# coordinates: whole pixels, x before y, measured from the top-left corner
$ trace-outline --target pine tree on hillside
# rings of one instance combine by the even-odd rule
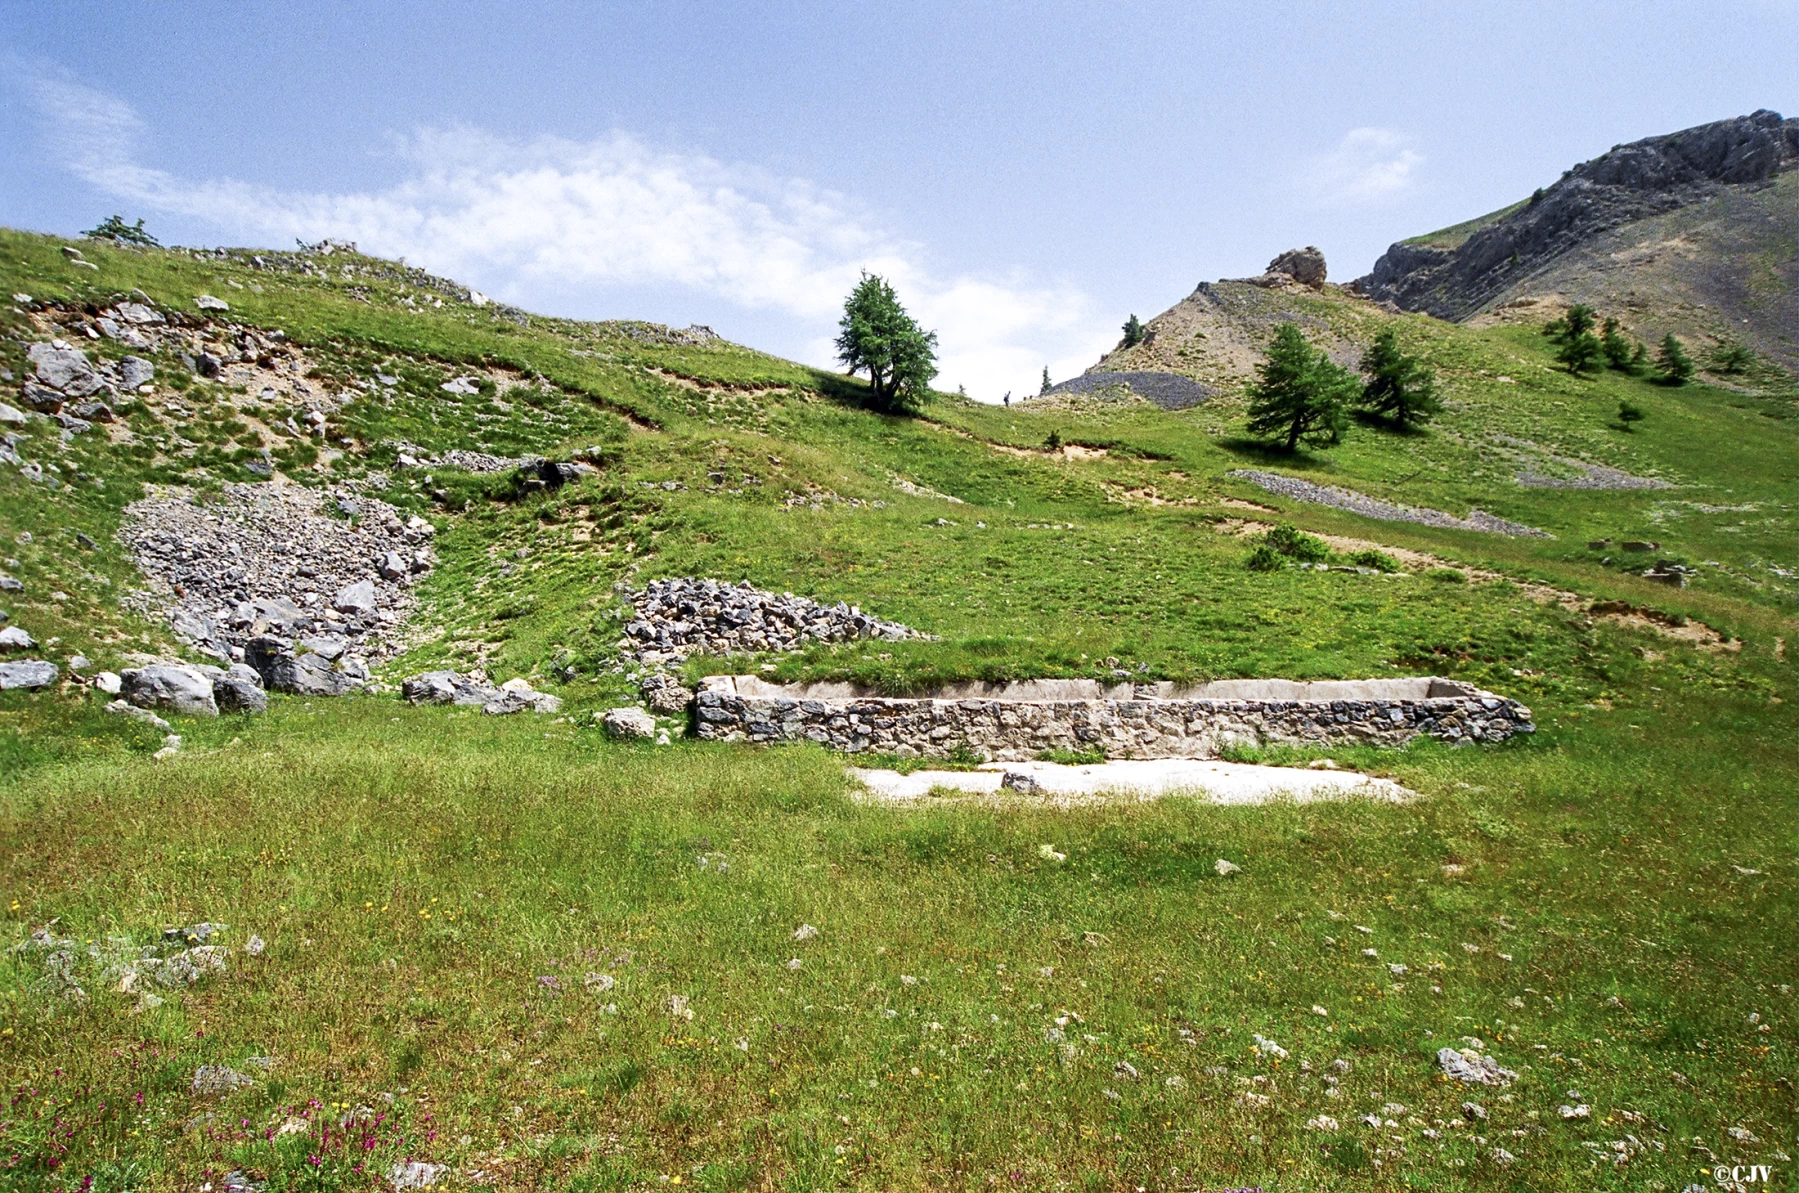
[[[101,239],[110,239],[122,244],[130,244],[148,247],[160,247],[160,242],[144,230],[144,221],[140,218],[132,224],[126,224],[120,215],[113,214],[95,228],[81,234],[86,237]]]
[[[1754,361],[1753,353],[1744,345],[1735,341],[1727,341],[1718,345],[1711,355],[1711,368],[1718,372],[1729,374],[1738,374],[1748,368]]]
[[[1145,328],[1133,312],[1123,326],[1123,348],[1130,348],[1142,343],[1145,337]]]
[[[1620,323],[1616,318],[1608,317],[1604,320],[1600,341],[1603,354],[1611,369],[1630,372],[1632,359],[1632,343],[1622,332]]]
[[[1664,337],[1658,356],[1658,365],[1661,372],[1661,381],[1665,384],[1676,386],[1685,384],[1691,377],[1694,371],[1694,365],[1681,343],[1671,332]]]
[[[1040,391],[1040,395],[1046,394],[1050,391],[1052,384],[1049,371],[1046,364],[1043,368]]]
[[[1604,353],[1601,341],[1593,334],[1595,315],[1591,307],[1576,303],[1561,319],[1553,321],[1545,327],[1545,333],[1559,343],[1557,358],[1571,373],[1579,374],[1595,366]]]
[[[840,359],[852,373],[865,368],[870,376],[871,406],[884,411],[914,411],[923,405],[930,396],[929,382],[936,376],[936,333],[924,331],[901,306],[892,287],[881,277],[864,272],[858,285],[847,299],[836,344]]]
[[[1401,429],[1425,422],[1441,411],[1441,403],[1435,393],[1435,372],[1399,349],[1395,331],[1388,329],[1379,333],[1361,358],[1360,369],[1370,378],[1361,390],[1360,401],[1364,408],[1386,417]]]
[[[1258,378],[1249,391],[1248,430],[1256,436],[1281,438],[1290,452],[1303,441],[1310,445],[1325,446],[1340,442],[1348,405],[1357,398],[1361,388],[1355,375],[1311,347],[1293,323],[1285,322],[1278,328],[1268,349],[1267,359],[1257,368]]]

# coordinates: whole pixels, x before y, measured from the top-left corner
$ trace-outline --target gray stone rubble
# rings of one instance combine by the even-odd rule
[[[635,612],[615,644],[628,658],[648,668],[639,681],[646,704],[659,713],[679,715],[691,705],[694,694],[662,670],[697,652],[718,656],[752,653],[797,651],[813,644],[873,639],[899,641],[929,637],[902,624],[879,619],[843,601],[829,606],[791,593],[777,593],[711,579],[678,577],[651,581],[642,590],[625,592]]]
[[[701,652],[715,655],[796,650],[814,644],[874,638],[891,641],[925,637],[903,624],[881,620],[845,602],[827,605],[788,593],[776,593],[714,580],[682,577],[652,581],[630,597],[635,613],[618,645],[635,653],[641,661],[654,663]]]
[[[1512,536],[1553,537],[1544,531],[1471,509],[1467,518],[1457,518],[1443,511],[1388,502],[1334,486],[1323,486],[1280,474],[1257,470],[1233,470],[1227,475],[1248,480],[1269,492],[1304,502],[1329,506],[1378,520],[1397,521]]]
[[[526,711],[553,713],[561,709],[561,698],[533,690],[527,681],[517,678],[495,687],[479,674],[462,674],[447,669],[410,676],[402,682],[402,695],[412,704],[432,704],[480,707],[486,715],[505,715]]]
[[[162,591],[134,594],[134,603],[147,611],[162,609],[176,635],[221,661],[242,660],[257,671],[268,689],[315,695],[337,695],[368,680],[368,664],[403,649],[399,630],[412,605],[410,584],[436,562],[429,542],[435,529],[421,518],[406,519],[386,503],[349,490],[324,493],[282,483],[228,485],[210,501],[177,493],[149,497],[128,507],[120,534],[140,568]]]
[[[840,683],[788,688],[745,676],[714,676],[703,680],[696,699],[697,735],[703,739],[753,742],[812,741],[846,753],[875,752],[911,757],[944,757],[967,752],[987,760],[1025,761],[1047,750],[1102,752],[1109,758],[1212,758],[1230,746],[1371,744],[1397,747],[1422,734],[1452,743],[1494,743],[1535,730],[1528,707],[1460,682],[1433,678],[1334,682],[1230,681],[1180,691],[1168,683],[1101,685],[1094,681],[1030,681],[997,687],[974,684],[936,698],[895,698],[861,694]]]

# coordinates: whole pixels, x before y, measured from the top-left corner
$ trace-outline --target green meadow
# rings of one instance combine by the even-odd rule
[[[0,1189],[377,1189],[411,1160],[454,1189],[1668,1189],[1713,1185],[1714,1165],[1765,1164],[1790,1183],[1795,1064],[1794,673],[1799,398],[1788,375],[1763,370],[1671,388],[1618,372],[1570,377],[1535,327],[1463,328],[1329,294],[1292,303],[1353,335],[1389,324],[1440,373],[1447,411],[1418,434],[1355,423],[1339,447],[1285,456],[1244,438],[1241,394],[1172,414],[1135,401],[986,407],[941,394],[916,418],[868,413],[862,383],[727,344],[681,344],[644,325],[508,319],[363,257],[304,272],[229,257],[80,245],[97,272],[69,267],[52,238],[0,231],[0,291],[96,309],[135,289],[177,311],[205,292],[229,299],[231,322],[287,334],[328,393],[379,373],[398,379],[344,403],[321,440],[277,430],[298,408],[199,379],[158,357],[158,394],[120,407],[124,429],[66,437],[45,419],[17,430],[19,455],[56,464],[55,485],[0,467],[0,568],[25,584],[0,606],[59,659],[79,650],[105,668],[180,645],[121,598],[142,583],[116,533],[131,501],[180,485],[204,503],[225,484],[351,485],[434,522],[440,565],[419,585],[414,645],[380,680],[444,665],[527,679],[565,700],[561,716],[493,718],[372,693],[331,700],[276,696],[263,717],[174,718],[181,751],[79,687],[0,694],[0,1082]],[[1528,703],[1539,732],[1499,747],[1246,751],[1243,760],[1334,763],[1398,779],[1415,800],[1221,807],[1193,798],[1086,806],[873,803],[821,749],[609,742],[590,715],[636,697],[618,646],[626,586],[694,574],[856,605],[935,636],[686,665],[915,693],[952,680],[1131,673],[1153,678],[1453,676]],[[1271,495],[1233,471],[1267,470],[1460,517],[1476,508],[1548,533],[1518,538],[1369,518]],[[402,450],[587,456],[597,473],[553,492],[523,490],[509,474],[393,467]],[[209,923],[229,956],[190,985],[120,989],[126,962],[170,954],[163,930]],[[1254,546],[1283,522],[1326,539],[1338,564],[1378,551],[1394,568],[1250,570]],[[1517,1075],[1502,1088],[1448,1080],[1437,1051],[1475,1045]],[[1587,465],[1667,482],[1668,488],[1527,487],[1520,472],[1576,480]],[[21,377],[33,314],[0,305],[0,366]],[[250,1075],[242,1089],[195,1090],[202,1065]],[[1684,589],[1639,574],[1657,558],[1694,569]],[[439,389],[469,369],[489,380],[473,395]]]

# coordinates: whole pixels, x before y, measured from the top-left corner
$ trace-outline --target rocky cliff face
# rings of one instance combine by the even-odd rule
[[[1799,121],[1764,109],[1753,114],[1620,146],[1567,172],[1560,180],[1451,248],[1418,241],[1395,243],[1357,284],[1370,297],[1447,319],[1462,320],[1516,296],[1568,254],[1628,225],[1705,202],[1733,189],[1762,187],[1799,164]]]

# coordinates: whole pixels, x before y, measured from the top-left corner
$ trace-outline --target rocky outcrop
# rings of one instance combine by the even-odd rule
[[[369,673],[358,658],[332,652],[330,642],[324,651],[308,648],[306,642],[270,635],[260,635],[243,646],[246,664],[258,674],[268,690],[308,696],[335,696],[344,694],[366,682]]]
[[[1535,730],[1528,707],[1457,681],[1432,678],[1333,682],[1227,681],[1180,691],[1169,684],[1121,684],[1105,687],[1093,681],[1030,681],[996,687],[973,685],[932,698],[895,698],[856,693],[845,684],[789,688],[748,677],[717,676],[705,679],[696,699],[697,733],[703,739],[759,742],[812,741],[846,753],[877,752],[912,757],[945,757],[968,752],[987,760],[1024,761],[1046,750],[1101,751],[1109,758],[1210,758],[1229,746],[1369,744],[1399,746],[1423,734],[1453,743],[1496,742]]]
[[[1266,276],[1283,276],[1314,289],[1322,289],[1327,275],[1325,257],[1316,246],[1308,246],[1302,249],[1291,249],[1284,252],[1271,261],[1265,272]]]
[[[1447,319],[1463,320],[1479,312],[1509,292],[1512,287],[1556,259],[1619,226],[1704,201],[1726,188],[1759,185],[1799,164],[1799,122],[1764,109],[1753,114],[1618,146],[1600,157],[1575,167],[1526,203],[1472,233],[1460,245],[1394,244],[1355,285],[1367,296]]]

